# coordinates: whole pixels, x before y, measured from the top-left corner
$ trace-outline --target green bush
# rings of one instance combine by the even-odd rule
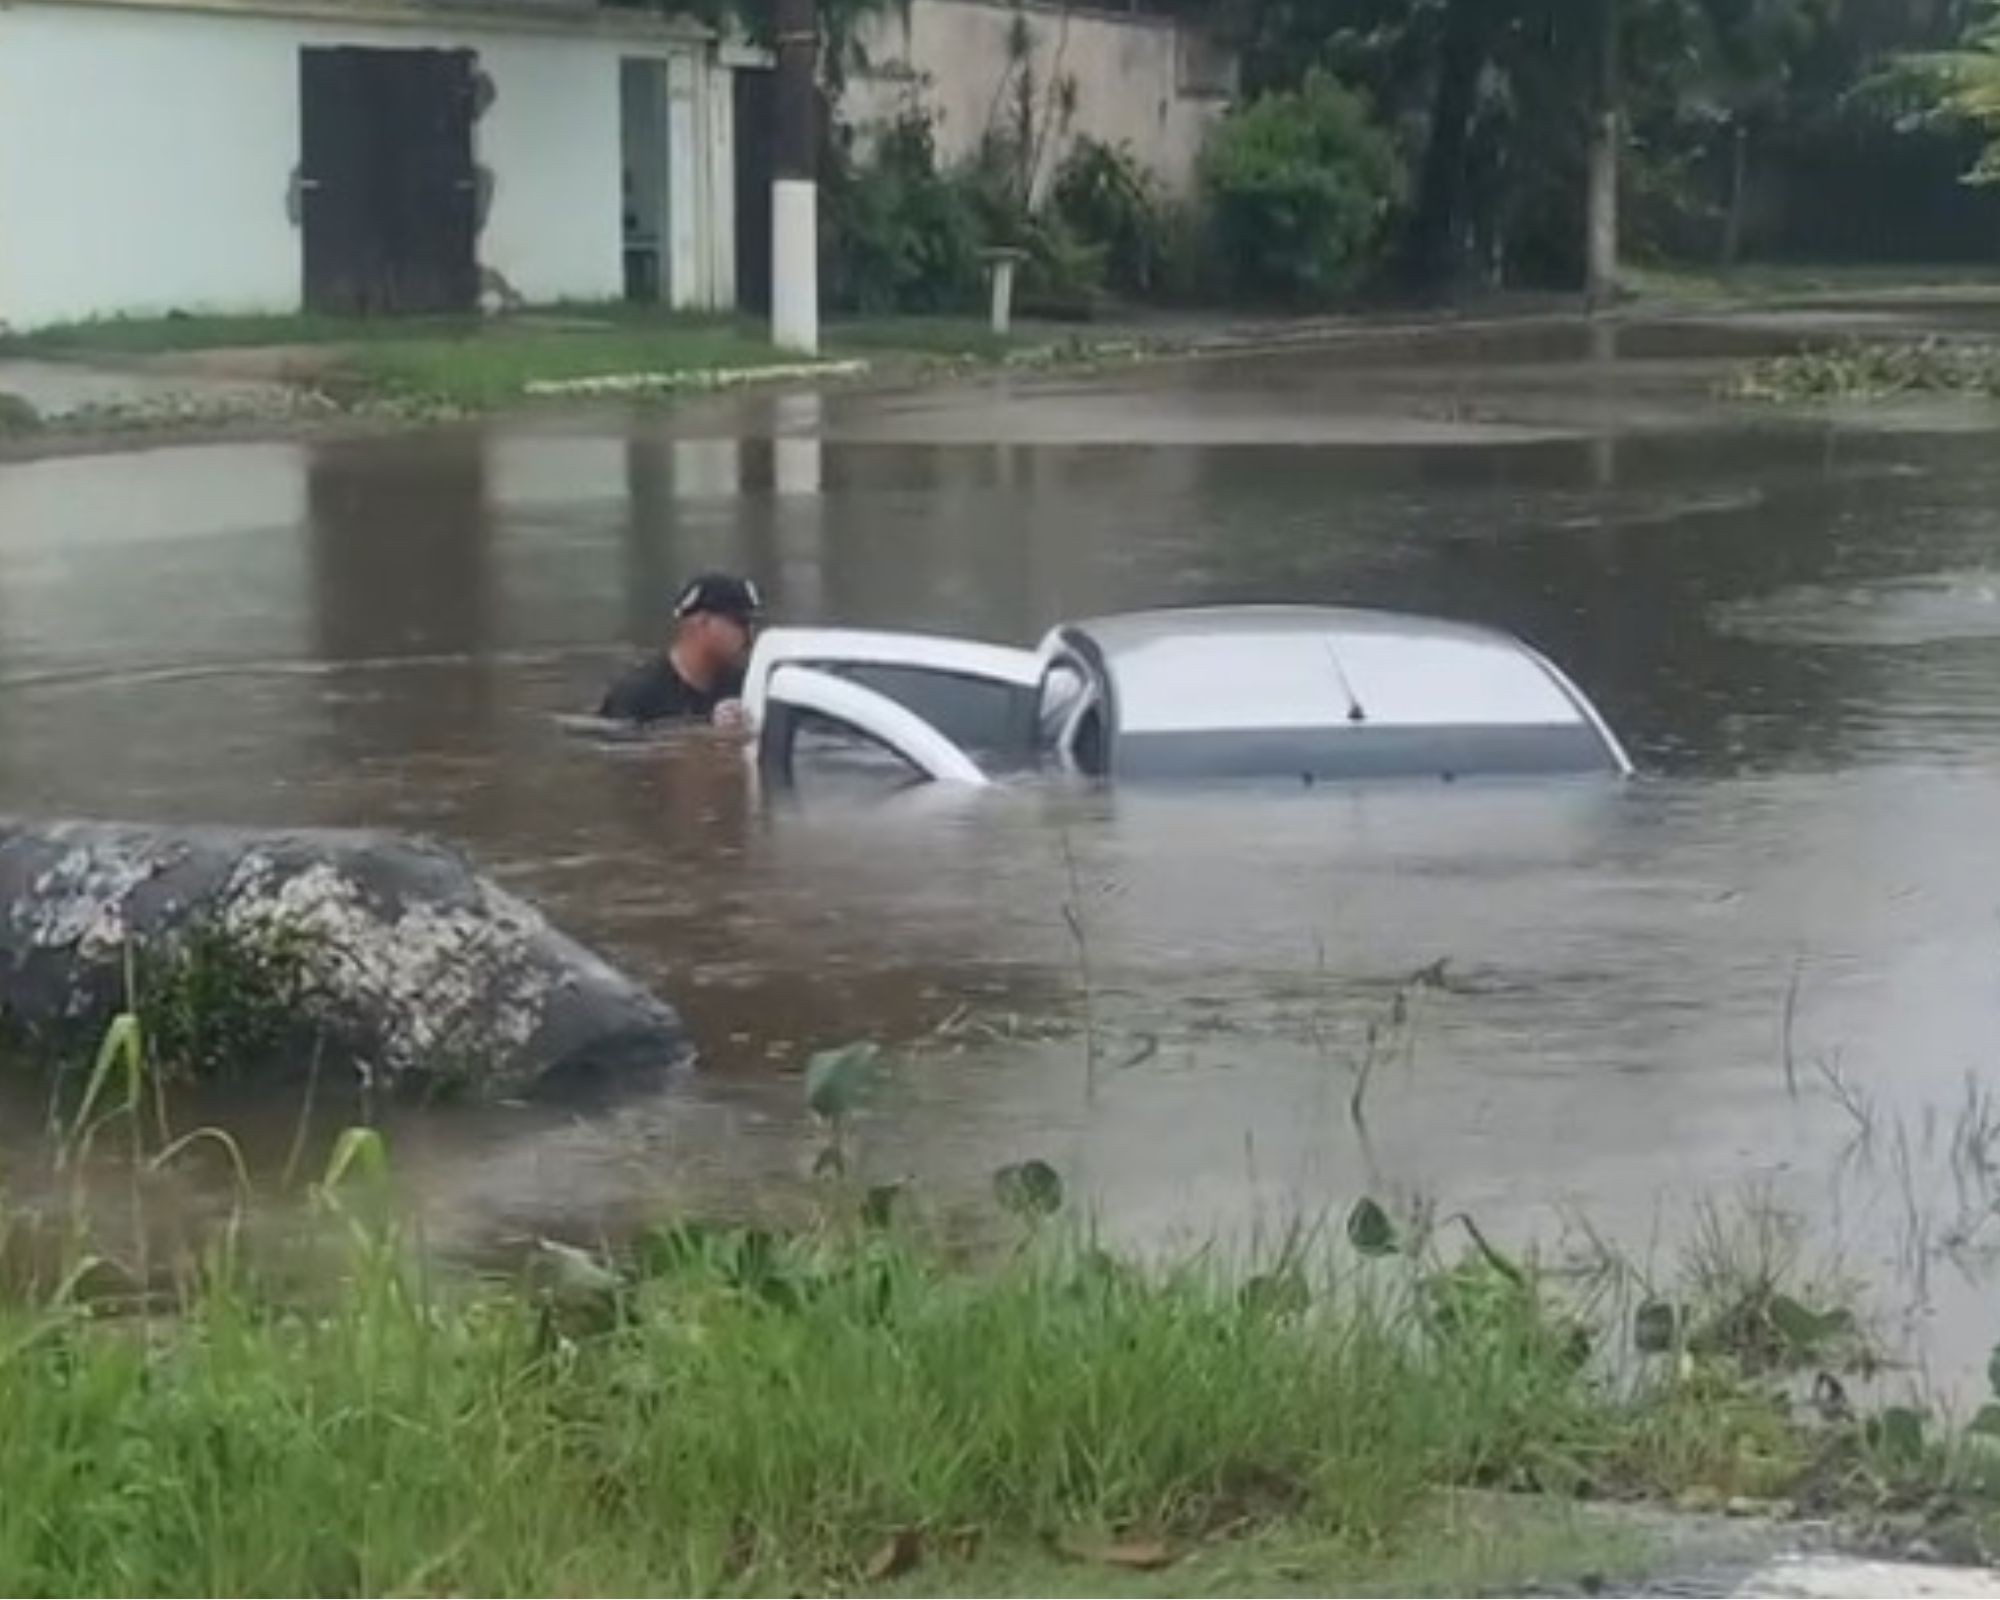
[[[210,1081],[240,1080],[285,1067],[289,1057],[308,1058],[321,1029],[315,1011],[313,968],[322,942],[295,928],[252,934],[212,922],[198,922],[171,945],[135,951],[136,1005],[157,1069],[170,1078]]]
[[[1057,317],[1089,317],[1096,311],[1105,282],[1106,249],[1103,244],[1080,237],[1057,213],[1045,211],[1027,217],[1018,237],[1028,253],[1020,274],[1017,304],[1027,314]]]
[[[1291,299],[1320,298],[1348,287],[1371,260],[1401,193],[1403,176],[1391,137],[1371,122],[1366,101],[1325,74],[1314,71],[1295,92],[1266,94],[1230,115],[1216,131],[1203,158],[1202,175],[1212,211],[1217,251],[1238,288],[1248,292]]]
[[[1155,178],[1124,145],[1113,146],[1088,137],[1078,139],[1056,173],[1051,192],[1052,210],[1075,238],[1103,249],[1106,282],[1123,293],[1142,295],[1154,292],[1160,285],[1168,244],[1169,213]]]
[[[839,164],[829,176],[826,242],[830,299],[843,309],[872,313],[891,311],[938,311],[964,308],[976,298],[981,277],[979,253],[985,238],[974,195],[962,178],[938,171],[932,123],[926,114],[912,111],[885,128],[862,165]]]
[[[1023,155],[1017,138],[1003,131],[990,131],[954,175],[963,184],[980,219],[985,244],[1025,251],[1018,275],[1015,302],[1017,310],[1034,316],[1087,317],[1093,313],[1104,285],[1106,249],[1101,242],[1076,230],[1056,206],[1045,204],[1036,209],[1027,202],[1030,163]]]

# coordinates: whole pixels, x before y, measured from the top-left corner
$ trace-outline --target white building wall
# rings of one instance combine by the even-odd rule
[[[990,127],[1012,128],[1010,39],[1018,16],[1028,27],[1039,117],[1049,109],[1048,86],[1067,77],[1076,83],[1076,112],[1066,128],[1052,115],[1036,183],[1044,187],[1076,138],[1086,135],[1112,145],[1126,144],[1173,194],[1187,194],[1195,186],[1198,157],[1209,130],[1227,106],[1227,94],[1185,83],[1180,31],[1171,19],[1127,15],[1038,0],[1017,7],[1006,0],[914,0],[905,8],[890,7],[863,38],[872,71],[851,81],[841,110],[863,132],[907,108],[913,96],[935,116],[939,155],[949,162],[972,152]]]
[[[623,292],[618,64],[622,55],[667,54],[662,41],[454,24],[448,28],[60,0],[24,0],[0,8],[0,322],[20,328],[98,316],[186,311],[287,312],[301,305],[302,236],[286,205],[300,144],[299,51],[306,46],[473,49],[496,94],[474,129],[475,159],[494,174],[493,200],[477,245],[478,260],[529,301],[611,299]],[[728,304],[734,283],[704,285],[710,302]],[[708,77],[705,46],[686,49]]]

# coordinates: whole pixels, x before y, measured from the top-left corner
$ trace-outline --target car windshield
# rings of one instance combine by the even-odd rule
[[[892,793],[924,781],[925,777],[906,757],[845,722],[813,712],[801,712],[797,719],[790,767],[792,785],[807,795],[856,799]]]

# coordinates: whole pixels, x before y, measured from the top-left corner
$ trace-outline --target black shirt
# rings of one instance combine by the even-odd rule
[[[629,669],[608,688],[599,709],[599,717],[644,723],[679,718],[707,720],[720,702],[736,697],[741,684],[729,681],[707,690],[697,689],[683,679],[667,656],[661,653]]]

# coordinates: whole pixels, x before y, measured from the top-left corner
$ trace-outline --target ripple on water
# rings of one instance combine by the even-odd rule
[[[2000,569],[1973,568],[1840,584],[1804,583],[1758,597],[1721,603],[1712,608],[1711,619],[1718,631],[1769,645],[1893,648],[2000,638]]]

